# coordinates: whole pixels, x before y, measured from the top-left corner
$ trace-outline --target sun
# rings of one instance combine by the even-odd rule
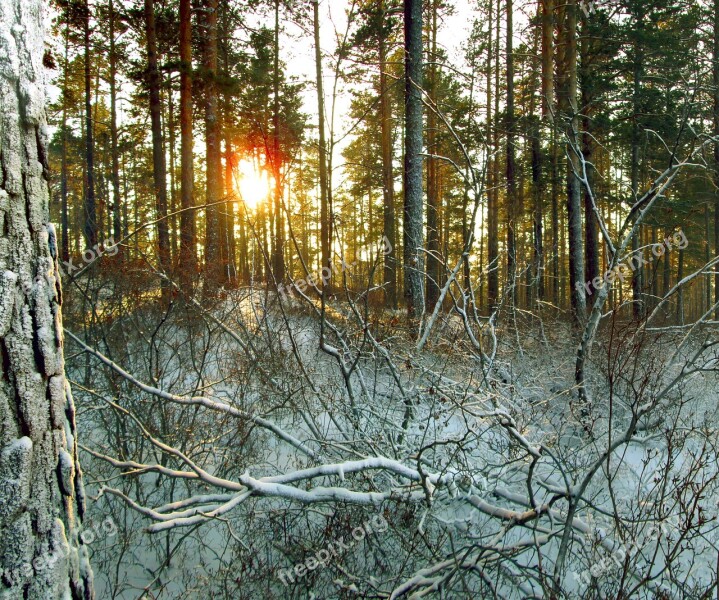
[[[266,171],[259,168],[253,161],[246,159],[242,159],[238,162],[235,175],[237,191],[244,202],[248,209],[254,209],[259,203],[268,198],[271,192],[272,188],[271,182]]]

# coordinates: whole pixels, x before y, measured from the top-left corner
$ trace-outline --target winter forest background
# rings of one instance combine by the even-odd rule
[[[0,599],[61,597],[56,571],[69,568],[71,597],[110,599],[582,598],[719,599],[719,0],[51,0],[0,0],[0,167],[0,356]],[[36,381],[44,381],[59,452],[47,451],[46,485],[26,470],[44,430],[25,414],[24,396]],[[33,61],[12,58],[29,22],[47,25]],[[53,318],[38,309],[41,296],[62,309],[54,371],[47,369]],[[22,505],[64,507],[60,534],[41,510],[24,524]],[[28,82],[47,80],[45,116],[20,74],[29,63]],[[43,227],[30,200],[42,186]],[[27,126],[16,139],[9,123],[15,117]],[[30,332],[24,352],[19,351],[22,326]]]

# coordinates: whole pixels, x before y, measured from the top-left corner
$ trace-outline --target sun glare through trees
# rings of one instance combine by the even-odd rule
[[[249,159],[241,159],[237,164],[234,175],[235,185],[241,201],[243,201],[246,207],[251,210],[256,208],[262,202],[266,202],[271,197],[274,187],[274,179],[269,176],[266,170],[258,167],[257,163]]]

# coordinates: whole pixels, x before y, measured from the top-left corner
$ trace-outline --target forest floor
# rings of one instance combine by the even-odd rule
[[[198,488],[155,475],[117,478],[117,471],[87,454],[84,463],[93,523],[112,518],[121,534],[91,545],[101,598],[203,598],[209,589],[213,598],[344,598],[386,594],[456,548],[493,543],[513,547],[524,539],[520,530],[504,527],[490,510],[474,511],[479,503],[512,510],[526,500],[528,485],[539,503],[548,501],[563,485],[577,486],[600,459],[576,509],[577,531],[589,528],[568,560],[564,586],[569,597],[604,597],[624,579],[605,565],[588,589],[580,575],[630,539],[645,539],[645,529],[664,508],[686,520],[693,542],[676,552],[671,537],[634,547],[628,581],[643,582],[635,596],[653,598],[665,584],[673,597],[695,597],[686,590],[709,589],[716,580],[717,532],[706,516],[717,517],[717,374],[699,369],[671,391],[672,400],[646,419],[645,428],[607,454],[606,449],[623,433],[636,407],[656,397],[715,332],[700,332],[687,344],[683,329],[639,335],[630,321],[608,323],[600,333],[591,358],[592,436],[587,436],[574,383],[576,336],[559,315],[541,321],[525,314],[502,320],[494,333],[498,342],[491,365],[467,343],[461,320],[451,315],[439,322],[429,344],[420,352],[403,329],[401,312],[367,311],[360,322],[349,306],[337,301],[327,315],[331,330],[317,316],[318,306],[294,305],[282,309],[264,292],[241,290],[228,294],[215,308],[190,314],[145,307],[103,322],[96,333],[98,349],[147,384],[184,396],[203,394],[269,420],[334,463],[379,455],[450,479],[454,490],[444,494],[426,486],[423,493],[437,496],[428,506],[392,501],[380,506],[392,531],[286,587],[276,575],[330,544],[353,523],[368,519],[378,507],[362,509],[344,502],[305,506],[285,497],[253,497],[222,518],[158,535],[144,531],[152,521],[98,490],[113,481],[144,506],[162,506],[199,492]],[[124,415],[101,408],[99,398],[112,398],[159,438],[182,451],[213,474],[232,481],[247,473],[259,478],[288,474],[318,464],[250,423],[190,407],[178,407],[147,395],[87,361],[87,355],[68,353],[68,370],[74,383],[82,440],[99,453],[182,466],[153,447]],[[510,568],[496,573],[504,598],[547,597],[536,561],[555,561],[559,547],[550,537],[539,552],[519,552]],[[399,482],[378,476],[325,478],[329,490],[380,491]],[[540,446],[553,456],[532,462],[525,449]],[[449,585],[436,598],[475,597]],[[689,506],[687,492],[699,484],[702,505]],[[550,523],[568,513],[561,499]],[[312,491],[319,482],[308,482],[298,487]],[[364,322],[371,323],[369,341]]]

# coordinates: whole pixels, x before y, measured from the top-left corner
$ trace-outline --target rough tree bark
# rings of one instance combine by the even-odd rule
[[[62,107],[62,139],[61,162],[61,220],[62,238],[60,258],[65,263],[69,261],[69,221],[68,188],[68,127],[67,120],[68,110],[67,91],[68,87],[69,51],[69,23],[70,19],[69,10],[66,13],[66,20],[64,34],[64,49]]]
[[[712,70],[713,78],[713,134],[719,139],[719,0],[714,0],[713,5],[713,66]],[[719,142],[714,144],[714,176],[715,190],[714,213],[714,245],[715,255],[719,255]],[[714,302],[719,304],[719,270],[714,276]],[[715,318],[719,320],[719,308],[717,308]]]
[[[499,146],[499,127],[492,126],[492,149],[491,166],[487,166],[490,171],[487,214],[488,228],[488,303],[492,313],[499,305],[499,246],[498,242],[499,198],[498,194],[499,174],[499,161],[497,157]],[[490,63],[494,62],[494,107],[493,114],[497,120],[499,113],[499,49],[500,9],[499,0],[497,0],[497,11],[495,23],[495,35],[494,50],[490,38],[488,55],[494,59],[488,58],[488,90],[490,86],[490,80],[492,67]],[[491,0],[488,5],[489,15],[489,27],[491,31],[493,6]],[[491,100],[488,92],[488,115],[491,110]],[[488,129],[492,125],[488,116]]]
[[[515,123],[514,100],[514,68],[513,45],[513,0],[507,0],[506,5],[506,84],[507,88],[506,113],[506,165],[507,223],[507,285],[510,290],[510,297],[514,306],[517,300],[516,279],[517,262],[516,257],[516,235],[515,231],[518,207],[517,187],[515,177],[516,168],[515,159]]]
[[[221,181],[221,163],[217,81],[218,55],[217,23],[218,17],[218,0],[206,0],[204,7],[205,15],[205,25],[203,50],[204,54],[204,66],[206,78],[205,87],[205,129],[206,151],[206,204],[205,273],[210,282],[220,282],[222,276],[221,271],[219,241],[219,209],[217,203],[220,199]],[[204,293],[210,293],[209,287]]]
[[[636,202],[639,188],[640,147],[641,137],[639,121],[642,88],[644,76],[644,54],[641,41],[641,33],[644,28],[644,14],[641,2],[636,4],[635,27],[638,34],[635,39],[632,57],[633,61],[633,113],[631,135],[631,171],[630,175],[631,183],[632,203]],[[641,320],[645,314],[643,293],[644,281],[644,270],[640,263],[633,273],[632,284],[633,308],[633,316],[635,320]],[[639,237],[642,231],[640,226],[639,232],[632,239],[632,253],[639,253]]]
[[[384,0],[380,0],[380,6],[383,13],[382,26],[379,36],[379,65],[381,129],[383,187],[383,234],[389,242],[390,250],[384,255],[384,278],[385,300],[387,307],[393,309],[397,309],[397,279],[396,236],[394,196],[393,154],[392,133],[392,121],[387,56],[387,41],[384,26],[385,11]]]
[[[592,56],[594,51],[592,38],[588,30],[589,26],[588,18],[584,16],[583,21],[582,51],[581,66],[581,90],[583,115],[582,152],[584,160],[587,164],[587,178],[590,189],[594,189],[594,170],[593,166],[595,141],[593,112],[594,96],[594,66],[592,62]],[[589,189],[583,190],[586,255],[586,281],[592,281],[600,275],[600,262],[599,229]]]
[[[169,275],[170,261],[170,248],[167,215],[166,167],[162,126],[162,106],[160,96],[160,75],[158,67],[158,58],[154,6],[154,0],[145,0],[144,5],[148,62],[148,82],[153,155],[153,180],[156,205],[159,254],[160,268]],[[163,285],[163,291],[167,286]]]
[[[181,139],[181,204],[182,212],[180,216],[180,266],[179,271],[183,286],[191,291],[192,277],[197,271],[196,241],[194,203],[193,143],[192,107],[191,0],[180,0],[180,18],[179,31],[180,53],[180,117]]]
[[[580,183],[577,174],[579,170],[579,160],[576,154],[578,145],[577,74],[577,0],[570,0],[568,4],[561,9],[561,34],[563,42],[563,48],[558,66],[560,74],[560,83],[558,91],[558,110],[564,122],[565,135],[569,143],[567,166],[567,216],[569,247],[569,277],[572,313],[575,325],[581,324],[586,316],[586,298],[583,286],[585,281],[584,266],[584,257]]]
[[[109,0],[109,20],[110,54],[109,58],[110,66],[110,114],[111,120],[110,124],[111,142],[112,178],[113,200],[112,211],[113,234],[115,242],[119,242],[122,238],[121,223],[121,209],[122,199],[120,193],[119,159],[117,113],[117,85],[116,81],[117,65],[117,56],[115,38],[115,23],[116,15],[113,0]]]
[[[404,184],[405,189],[404,208],[404,266],[405,296],[410,322],[420,318],[424,311],[423,280],[424,276],[423,235],[423,179],[422,166],[423,136],[423,112],[421,92],[423,63],[422,28],[422,0],[404,0],[405,38],[405,161]]]
[[[546,170],[543,174],[545,181],[549,179],[551,195],[551,249],[550,253],[551,265],[551,299],[557,305],[559,301],[558,240],[558,214],[557,191],[557,156],[554,126],[555,100],[554,59],[555,52],[554,37],[555,13],[555,0],[542,0],[541,4],[542,8],[541,22],[542,32],[542,119],[546,126],[551,128],[552,135],[549,143],[550,147],[546,164]]]
[[[86,183],[84,205],[85,216],[84,231],[86,247],[93,248],[97,242],[97,223],[95,197],[94,166],[94,152],[93,129],[94,123],[92,113],[91,78],[91,69],[90,62],[91,58],[90,43],[90,9],[88,0],[85,0],[83,7],[83,32],[84,54],[85,117]]]
[[[439,164],[437,159],[430,158],[427,162],[427,215],[426,234],[427,238],[426,279],[426,311],[433,311],[440,295],[440,237],[439,233],[440,191],[440,177]],[[428,77],[428,87],[427,91],[431,105],[437,106],[437,87],[438,71],[436,66],[438,58],[437,53],[438,14],[439,6],[438,0],[432,0],[430,8],[431,16],[430,33],[430,45]],[[437,139],[438,118],[435,111],[430,109],[427,120],[427,154],[438,155],[439,151]]]
[[[78,457],[73,400],[64,372],[60,282],[57,259],[58,241],[49,219],[49,199],[43,63],[45,6],[43,0],[0,0],[0,187],[0,425],[0,598],[52,598],[93,599],[92,573],[80,534],[85,502]]]
[[[327,164],[327,148],[325,136],[325,109],[320,40],[320,29],[318,0],[313,0],[313,22],[316,70],[316,85],[318,104],[319,150],[320,207],[321,267],[329,269],[323,273],[323,291],[330,292],[332,283],[331,278],[332,269],[331,242],[332,238],[331,217],[329,203],[329,184]]]
[[[279,16],[279,10],[280,4],[279,0],[275,0],[275,17],[273,71],[273,92],[272,133],[273,151],[274,193],[274,205],[275,219],[273,268],[275,281],[279,284],[285,280],[284,250],[285,244],[284,220],[282,213],[282,195],[283,191],[282,172],[282,164],[280,148],[280,70],[279,55],[280,51],[279,38],[280,21]]]
[[[543,168],[543,156],[541,146],[541,121],[538,117],[531,122],[530,133],[532,184],[533,218],[533,256],[532,285],[529,290],[533,296],[531,305],[544,299],[544,266],[543,225],[544,217],[543,212],[544,180],[542,176]],[[541,75],[539,62],[535,61],[532,67],[533,72],[531,85],[535,89],[541,85]],[[535,27],[534,55],[540,42],[541,27]],[[535,92],[533,91],[530,102],[530,114],[535,115]],[[538,22],[541,22],[541,8],[538,8]]]
[[[221,191],[223,202],[219,207],[219,241],[220,261],[224,286],[228,288],[235,288],[237,284],[235,253],[234,220],[234,187],[232,173],[232,159],[227,149],[232,147],[229,142],[231,135],[231,113],[228,107],[229,99],[227,93],[222,93],[219,97],[221,108],[220,112],[222,121],[219,130],[219,135],[225,140],[225,164],[222,176],[222,187]],[[218,53],[222,60],[222,65],[218,72],[221,80],[226,82],[230,70],[228,57],[230,40],[229,8],[227,3],[223,3],[218,6],[221,11],[218,16]]]

